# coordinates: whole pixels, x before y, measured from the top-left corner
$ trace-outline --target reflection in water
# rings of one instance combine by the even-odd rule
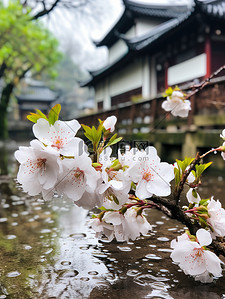
[[[186,277],[170,259],[170,241],[184,231],[183,225],[168,218],[157,210],[151,210],[147,217],[154,228],[147,236],[140,238],[134,242],[122,243],[98,241],[88,226],[87,222],[91,215],[86,211],[60,198],[54,198],[50,203],[44,203],[40,198],[32,199],[20,191],[13,180],[4,180],[0,178],[0,298],[99,298],[108,298],[112,299],[123,298],[164,298],[168,299],[175,298],[208,298],[216,299],[223,298],[225,278],[221,278],[213,284],[205,285],[196,282],[191,278]],[[220,178],[209,178],[201,192],[202,198],[208,198],[215,193],[215,199],[219,198],[222,200],[222,191],[224,187],[224,179]]]

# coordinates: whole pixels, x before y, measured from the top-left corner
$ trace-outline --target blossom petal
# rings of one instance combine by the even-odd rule
[[[211,273],[216,277],[218,277],[222,276],[222,272],[221,263],[220,259],[212,252],[208,250],[205,251],[205,256],[206,260],[207,270]]]
[[[200,245],[203,246],[207,246],[211,244],[212,240],[212,238],[209,232],[202,228],[198,230],[196,234],[196,236]]]

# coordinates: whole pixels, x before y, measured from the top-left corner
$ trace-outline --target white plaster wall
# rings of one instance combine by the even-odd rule
[[[109,82],[109,92],[110,96],[114,96],[142,86],[142,74],[143,74],[141,58],[135,60],[127,66],[122,69],[111,76],[110,75]]]
[[[109,48],[108,59],[108,63],[110,64],[112,63],[128,51],[128,48],[126,44],[123,40],[118,40],[113,46]]]
[[[136,36],[140,36],[145,34],[151,31],[157,26],[162,23],[161,21],[157,20],[151,20],[148,18],[140,18],[142,19],[137,19],[136,26]]]
[[[99,102],[104,100],[104,86],[103,81],[99,83],[98,83],[95,88],[95,98],[96,102]]]
[[[148,56],[143,56],[143,60],[142,77],[142,83],[143,85],[142,90],[142,94],[144,99],[149,99],[150,97],[150,65],[150,61]]]
[[[192,58],[187,60],[183,62],[168,68],[168,85],[174,85],[183,82],[191,80],[197,78],[205,76],[206,72],[206,58],[207,58],[205,53],[204,53]]]
[[[127,31],[125,35],[126,35],[127,38],[132,38],[136,36],[136,26],[135,25],[133,26]]]

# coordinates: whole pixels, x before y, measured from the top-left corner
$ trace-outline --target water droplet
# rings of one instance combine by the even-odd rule
[[[20,214],[24,216],[29,215],[29,212],[27,211],[22,211]]]
[[[140,275],[134,278],[134,282],[140,285],[144,286],[151,285],[152,288],[153,284],[157,284],[155,286],[156,288],[156,286],[159,282],[161,286],[163,281],[168,281],[169,279],[164,277],[154,276],[151,274],[143,274],[141,275]],[[165,286],[163,283],[163,287]]]
[[[107,255],[106,254],[95,252],[97,253],[93,253],[93,256],[99,258],[107,258]]]
[[[8,235],[4,237],[7,239],[10,240],[17,238],[16,237],[15,235]]]
[[[58,273],[58,278],[61,279],[73,277],[77,276],[79,273],[77,270],[59,270]]]
[[[80,280],[83,281],[89,281],[91,279],[87,277],[81,277]]]
[[[157,256],[154,254],[149,254],[145,256],[147,259],[156,260],[161,260],[162,258],[158,256]]]
[[[168,231],[176,231],[177,230],[176,226],[175,228],[169,228]]]
[[[127,271],[127,276],[133,277],[138,275],[139,274],[141,273],[137,270],[135,269],[131,269]]]
[[[160,269],[160,272],[164,273],[169,272],[167,269]]]
[[[49,229],[43,229],[39,232],[43,234],[47,233],[51,233],[51,230]]]
[[[75,234],[71,234],[68,236],[76,240],[82,239],[86,237],[86,234],[82,233],[73,233]]]
[[[38,206],[33,209],[37,211],[42,209],[42,207]]]
[[[5,222],[9,219],[2,217],[4,218],[0,218],[0,223]]]
[[[25,250],[29,250],[32,249],[32,246],[28,245],[23,245],[23,246]]]
[[[168,241],[170,240],[166,237],[158,237],[157,240],[164,242]]]
[[[8,297],[5,295],[0,295],[0,299],[4,299]]]
[[[121,251],[131,251],[133,250],[129,247],[121,246],[117,246],[117,248]]]
[[[71,262],[69,261],[63,261],[62,260],[61,265],[66,266],[71,265]]]
[[[8,272],[10,273],[6,274],[6,276],[11,278],[12,277],[16,277],[20,275],[21,275],[21,273],[17,271],[11,271],[13,272]]]
[[[21,200],[19,201],[12,202],[12,205],[16,206],[17,205],[23,205],[24,203],[25,202]]]
[[[79,247],[81,250],[88,250],[89,249],[89,245],[86,245]]]
[[[20,197],[19,197],[15,195],[11,195],[11,199],[14,201],[16,201],[20,200]]]
[[[17,226],[19,224],[16,222],[12,222],[11,225],[13,226]]]
[[[162,221],[157,221],[155,222],[157,225],[161,225],[165,223]]]
[[[53,250],[51,247],[50,249],[45,252],[46,255],[51,253]]]
[[[10,205],[9,204],[5,204],[4,203],[3,208],[5,208],[5,209],[10,207]],[[1,297],[0,296],[0,298],[1,298]]]
[[[91,275],[98,275],[98,272],[96,271],[89,271],[88,274]]]
[[[166,248],[160,248],[158,249],[157,250],[157,251],[164,252],[172,252],[172,249]]]

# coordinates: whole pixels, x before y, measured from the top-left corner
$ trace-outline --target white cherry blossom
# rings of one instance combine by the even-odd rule
[[[184,239],[178,240],[174,247],[173,245],[173,250],[171,254],[171,257],[174,262],[178,264],[181,269],[188,275],[194,276],[195,280],[199,280],[202,282],[206,282],[210,281],[211,274],[216,277],[220,277],[222,274],[221,262],[219,258],[212,252],[204,248],[211,244],[212,240],[211,236],[209,232],[203,229],[199,229],[196,234],[197,239],[194,241]]]
[[[212,197],[208,204],[207,209],[208,207],[208,213],[210,217],[207,219],[207,223],[211,226],[213,230],[211,233],[213,238],[217,237],[216,236],[220,237],[224,237],[225,235],[225,210],[223,209],[221,204],[219,200],[215,201]]]
[[[78,206],[88,210],[90,210],[96,207],[96,206],[101,207],[102,205],[100,201],[99,194],[95,191],[97,190],[92,190],[92,192],[85,191],[79,200],[75,201],[74,203]]]
[[[109,167],[112,163],[112,161],[116,159],[115,157],[111,157],[112,151],[113,150],[109,147],[108,147],[104,149],[99,156],[99,164],[100,162],[103,166],[103,168]]]
[[[92,166],[92,162],[90,158],[86,155],[82,155],[81,157],[73,159],[66,159],[66,158],[62,160],[63,172],[60,178],[59,177],[59,182],[57,186],[57,191],[61,194],[65,194],[71,199],[75,201],[79,200],[83,195],[85,191],[94,192],[100,175]]]
[[[96,237],[99,238],[103,235],[108,239],[108,242],[111,242],[113,240],[114,236],[114,228],[112,224],[109,224],[104,221],[102,221],[98,218],[95,218],[90,220],[90,224],[92,228],[96,233]]]
[[[80,156],[85,152],[85,148],[83,140],[79,138],[75,137],[76,134],[80,127],[80,125],[77,120],[65,121],[61,121],[59,120],[54,123],[54,125],[50,125],[48,121],[42,118],[37,121],[37,123],[33,125],[33,132],[36,138],[40,140],[45,146],[50,147],[60,154],[67,156]]]
[[[145,151],[140,151],[136,152],[136,162],[130,167],[126,170],[127,177],[131,179],[135,183],[137,183],[136,191],[135,195],[141,199],[149,198],[154,194],[158,196],[167,196],[171,194],[170,182],[174,177],[174,171],[173,166],[165,162],[161,162],[156,150],[153,146],[148,146]]]
[[[225,152],[223,151],[222,150],[221,155],[223,159],[224,161],[225,159]],[[225,142],[221,145],[224,147],[225,147]]]
[[[162,108],[166,111],[171,111],[171,114],[175,116],[186,117],[187,117],[189,112],[191,109],[191,104],[189,100],[185,100],[184,97],[183,93],[180,91],[173,91],[172,95],[167,97],[167,101],[166,99],[162,104]]]
[[[143,215],[137,215],[137,212],[135,208],[129,208],[125,213],[124,215],[119,213],[120,212],[106,212],[103,218],[103,220],[107,223],[111,223],[114,227],[114,233],[115,237],[118,242],[129,241],[129,239],[134,240],[142,234],[143,235],[147,234],[150,229],[151,231],[151,226]]]
[[[225,128],[220,135],[220,137],[224,139],[225,141]]]
[[[117,120],[116,116],[109,116],[111,117],[107,117],[103,124],[103,128],[104,126],[105,130],[110,130],[108,131],[113,132],[115,129],[115,125],[117,121]]]
[[[51,190],[53,190],[58,178],[58,176],[61,171],[61,161],[53,150],[49,149],[49,150],[42,148],[41,144],[38,140],[31,141],[31,147],[20,147],[15,153],[15,157],[21,165],[20,165],[17,177],[17,181],[22,185],[24,191],[31,195],[36,195],[43,191],[44,199],[48,195]]]
[[[187,191],[186,196],[188,200],[188,202],[193,204],[196,203],[198,204],[201,200],[200,196],[199,195],[195,189],[191,188],[190,188],[188,192]],[[194,196],[196,195],[197,197]]]

